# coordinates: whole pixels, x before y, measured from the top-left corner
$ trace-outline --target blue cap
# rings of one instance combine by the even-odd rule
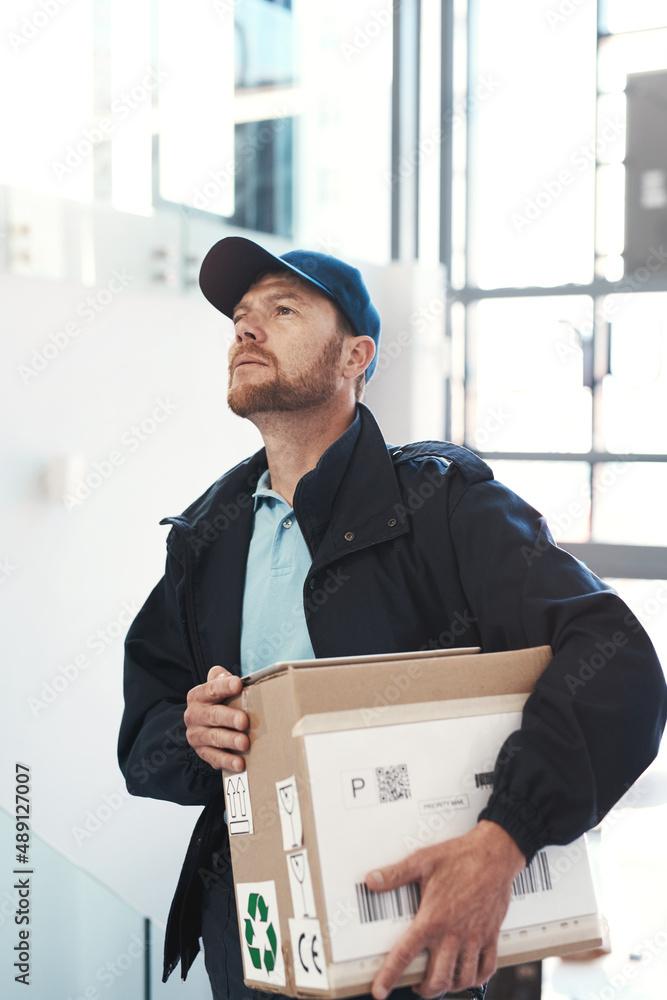
[[[231,318],[235,307],[248,289],[262,272],[281,268],[294,273],[329,296],[345,315],[356,335],[372,337],[377,351],[365,372],[367,381],[372,377],[377,364],[381,323],[379,314],[373,305],[359,270],[332,256],[314,251],[299,250],[291,251],[280,257],[274,255],[250,240],[242,237],[228,237],[221,240],[210,249],[202,263],[199,280],[200,286],[207,299],[224,314]]]

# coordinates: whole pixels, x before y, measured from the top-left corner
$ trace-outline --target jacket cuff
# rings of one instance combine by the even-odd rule
[[[505,794],[492,797],[484,810],[479,814],[478,819],[491,821],[502,827],[513,839],[526,858],[526,865],[530,864],[533,858],[549,841],[544,835],[543,826],[537,813],[530,802]]]

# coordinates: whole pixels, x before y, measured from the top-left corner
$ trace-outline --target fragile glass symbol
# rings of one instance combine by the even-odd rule
[[[292,833],[292,846],[296,847],[300,845],[297,841],[292,817],[295,805],[295,790],[292,782],[279,787],[279,793],[280,801],[285,811],[289,816]]]
[[[308,916],[308,907],[306,902],[304,886],[305,876],[306,872],[305,867],[305,861],[303,853],[289,855],[290,864],[294,875],[301,887],[303,903],[302,916]]]

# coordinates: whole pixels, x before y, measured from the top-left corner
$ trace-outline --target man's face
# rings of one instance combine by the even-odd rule
[[[341,384],[343,336],[338,329],[336,308],[328,298],[297,278],[278,273],[266,275],[248,290],[234,310],[235,337],[229,351],[229,376],[228,403],[233,412],[244,418],[258,413],[295,411],[321,405],[332,398]]]

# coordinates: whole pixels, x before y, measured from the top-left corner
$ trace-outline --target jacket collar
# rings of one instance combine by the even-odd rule
[[[334,503],[339,487],[347,469],[361,432],[361,415],[358,408],[354,421],[346,431],[330,445],[320,458],[315,468],[306,473],[297,484],[293,503],[298,522],[312,554],[316,552],[330,520]]]
[[[405,519],[396,513],[404,509],[390,453],[375,418],[366,405],[358,403],[356,420],[322,455],[316,467],[304,475],[297,485],[294,498],[295,513],[310,550],[321,564],[320,546],[328,539],[324,558],[333,559],[406,532]],[[220,538],[239,540],[246,551],[252,532],[253,495],[259,478],[267,466],[266,451],[262,449],[229,472],[178,518],[163,519],[172,523],[180,523],[190,532],[195,553]]]
[[[408,531],[406,524],[397,517],[396,511],[401,508],[401,496],[387,445],[371,412],[364,404],[358,404],[357,421],[322,457],[317,467],[301,479],[295,494],[295,512],[314,557],[313,569],[317,569],[327,562]],[[351,433],[358,424],[358,430],[354,439]]]

